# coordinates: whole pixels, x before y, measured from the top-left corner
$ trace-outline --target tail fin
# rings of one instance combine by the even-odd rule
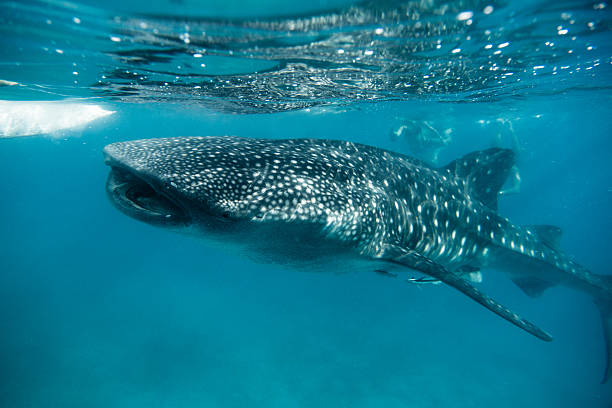
[[[598,287],[594,294],[594,301],[600,312],[606,352],[606,364],[602,384],[606,383],[612,376],[612,275],[597,275],[593,274],[595,281],[594,286]],[[561,251],[560,246],[562,231],[559,227],[548,225],[531,225],[525,227],[527,231],[536,236],[540,242],[555,251]],[[525,279],[514,279],[514,281],[526,294],[532,297],[537,297],[545,290],[555,284],[532,278]]]
[[[603,331],[606,350],[606,365],[603,378],[601,382],[603,384],[607,382],[610,377],[610,373],[612,366],[612,308],[611,302],[605,302],[595,301],[595,302],[599,309],[601,317]]]
[[[604,341],[606,350],[606,365],[603,378],[601,383],[603,384],[607,382],[612,375],[612,275],[596,275],[603,283],[604,288],[601,295],[595,297],[595,302],[600,312],[604,337]]]

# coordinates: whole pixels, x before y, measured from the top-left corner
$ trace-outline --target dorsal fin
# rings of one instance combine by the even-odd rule
[[[545,245],[552,249],[556,250],[560,250],[560,242],[562,234],[561,228],[551,225],[530,225],[525,228],[533,234]]]
[[[495,211],[497,210],[497,197],[510,172],[515,160],[515,155],[512,150],[499,148],[492,148],[486,150],[473,152],[462,157],[448,164],[443,169],[459,178],[464,180],[467,191],[474,197]]]

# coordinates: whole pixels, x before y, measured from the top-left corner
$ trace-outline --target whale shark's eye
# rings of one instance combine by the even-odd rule
[[[226,211],[222,213],[222,217],[228,219],[226,218],[230,218],[230,213]]]

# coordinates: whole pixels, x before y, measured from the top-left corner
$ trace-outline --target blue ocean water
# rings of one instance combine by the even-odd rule
[[[114,113],[75,128],[71,121],[83,113],[58,109],[40,116],[35,105],[1,105],[0,172],[4,196],[0,206],[0,407],[185,407],[200,406],[241,407],[612,407],[612,386],[600,384],[605,355],[598,310],[587,295],[557,286],[535,300],[524,295],[504,274],[486,270],[482,289],[553,334],[556,340],[547,344],[519,330],[453,290],[439,285],[414,285],[368,273],[304,273],[252,262],[243,255],[208,247],[202,240],[146,225],[120,214],[107,199],[104,187],[108,171],[101,153],[107,143],[141,138],[198,135],[232,135],[273,138],[321,137],[355,141],[414,155],[440,166],[468,152],[493,146],[512,148],[518,153],[519,191],[500,197],[500,212],[517,224],[554,224],[564,229],[563,248],[594,273],[608,274],[612,222],[611,125],[612,44],[610,6],[604,2],[485,2],[317,1],[304,6],[286,2],[199,2],[192,0],[159,3],[29,1],[0,2],[0,77],[1,101],[59,101],[97,105]],[[56,125],[52,130],[26,134],[42,120]]]

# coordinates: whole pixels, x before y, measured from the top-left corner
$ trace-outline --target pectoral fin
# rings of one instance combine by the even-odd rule
[[[405,266],[409,268],[417,270],[441,281],[449,285],[463,293],[493,312],[510,322],[533,335],[545,341],[551,341],[552,337],[544,331],[530,322],[524,319],[498,303],[494,300],[481,292],[465,280],[459,277],[447,270],[441,265],[415,252],[407,250],[394,246],[390,246],[386,248],[385,257],[391,262]]]

